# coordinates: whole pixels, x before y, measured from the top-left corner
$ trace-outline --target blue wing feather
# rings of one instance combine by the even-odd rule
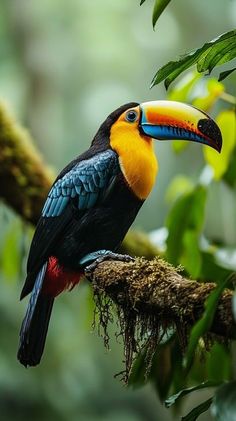
[[[115,152],[111,150],[107,150],[87,160],[82,161],[74,166],[73,168],[60,179],[57,180],[51,189],[42,211],[42,216],[47,217],[55,217],[61,215],[71,199],[78,197],[77,204],[79,210],[89,209],[95,205],[99,197],[102,197],[112,181],[119,171],[119,165],[117,156]]]

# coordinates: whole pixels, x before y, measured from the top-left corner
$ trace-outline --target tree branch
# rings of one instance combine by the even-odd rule
[[[35,224],[39,217],[42,206],[53,180],[53,173],[45,164],[39,153],[34,146],[31,138],[27,131],[21,128],[8,113],[4,104],[0,103],[0,195],[6,202],[10,206],[26,220]]]
[[[212,283],[200,283],[196,281],[185,278],[172,266],[160,258],[156,258],[151,261],[138,258],[133,262],[105,261],[97,265],[96,269],[87,276],[92,281],[93,289],[99,293],[104,293],[120,306],[132,309],[141,317],[147,315],[154,315],[157,321],[166,325],[174,324],[178,326],[183,326],[188,329],[200,318],[204,310],[204,304],[211,291],[215,290],[216,284]],[[216,334],[228,339],[236,337],[236,326],[232,312],[232,291],[226,289],[220,298],[213,323],[210,329],[211,333]]]

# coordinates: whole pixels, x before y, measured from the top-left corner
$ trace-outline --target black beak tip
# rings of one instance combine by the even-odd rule
[[[210,139],[209,146],[213,147],[215,149],[220,153],[221,152],[222,144],[222,137],[221,132],[217,124],[212,119],[208,118],[204,119],[199,120],[198,124],[198,128],[201,133],[206,136]]]

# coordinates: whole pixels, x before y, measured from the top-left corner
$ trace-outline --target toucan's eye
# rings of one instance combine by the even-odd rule
[[[134,110],[131,110],[127,112],[126,116],[126,120],[131,123],[135,122],[136,121],[138,117],[138,113]]]

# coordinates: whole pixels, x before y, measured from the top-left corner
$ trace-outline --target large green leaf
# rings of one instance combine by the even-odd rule
[[[236,184],[236,146],[235,148],[231,154],[228,167],[223,177],[224,181],[231,187],[234,187]]]
[[[173,178],[168,187],[166,191],[165,198],[165,199],[168,204],[172,204],[179,198],[183,195],[192,191],[194,186],[190,178],[186,176],[182,175],[178,175]]]
[[[192,102],[192,105],[206,112],[209,112],[215,104],[216,102],[221,96],[225,89],[224,85],[218,81],[214,78],[208,78],[202,79],[202,77],[200,82],[202,86],[202,90],[198,89],[197,94],[197,95]]]
[[[174,404],[180,399],[185,396],[195,391],[211,387],[215,387],[220,385],[221,383],[209,380],[208,381],[200,383],[198,385],[183,389],[174,395],[170,396],[169,398],[165,400],[165,406],[168,408],[172,406]]]
[[[231,356],[230,347],[224,344],[217,342],[215,342],[211,348],[206,354],[206,364],[207,378],[215,381],[221,383],[224,381],[231,380],[233,372],[232,369],[232,364],[233,364]],[[217,371],[216,369],[217,366]]]
[[[191,410],[187,415],[181,418],[182,421],[195,421],[200,415],[208,410],[212,403],[212,398],[210,398]]]
[[[186,355],[185,364],[186,370],[189,370],[192,364],[195,353],[199,340],[210,328],[214,319],[215,314],[217,307],[218,302],[223,291],[232,279],[228,277],[214,289],[208,297],[204,305],[205,309],[201,319],[199,319],[193,327],[191,331],[188,346]]]
[[[226,172],[228,168],[234,148],[236,147],[236,116],[234,110],[222,110],[215,119],[221,131],[223,140],[221,154],[212,149],[205,145],[203,149],[205,159],[207,163],[211,166],[214,172],[214,178],[217,180],[221,179]]]
[[[199,236],[201,232],[204,220],[204,213],[206,198],[206,191],[205,187],[199,185],[190,192],[185,194],[176,201],[168,216],[166,224],[169,232],[167,240],[167,250],[166,255],[168,260],[175,265],[182,263],[193,277],[199,275],[201,267],[201,258],[198,244]],[[194,255],[194,260],[191,256],[192,252]]]
[[[156,23],[158,19],[167,6],[170,2],[172,0],[155,0],[154,7],[153,6],[152,20],[153,28],[155,28]],[[147,0],[140,0],[140,7],[145,1]]]
[[[195,228],[191,229],[187,229],[183,237],[183,250],[182,255],[180,261],[180,263],[194,279],[198,278],[201,272],[202,261],[201,252],[199,248],[199,232]]]
[[[202,260],[201,272],[199,278],[203,281],[210,281],[214,282],[219,283],[223,282],[232,272],[233,271],[225,267],[219,263],[217,261],[214,254],[214,250],[211,251],[213,252],[207,251],[202,251],[201,254],[201,262]]]
[[[222,81],[232,73],[236,70],[236,67],[235,67],[231,69],[220,73],[219,78],[219,79],[217,80]]]
[[[208,43],[206,43],[201,47],[183,56],[178,60],[169,62],[158,70],[151,83],[151,87],[163,81],[167,89],[172,82],[183,72],[196,63],[198,72],[211,72],[215,66],[223,64],[231,60],[236,57],[236,30],[234,30],[229,32],[222,34]]]
[[[179,80],[180,81],[174,85],[169,91],[167,96],[168,100],[184,102],[189,102],[189,97],[192,89],[196,84],[201,77],[201,75],[195,71],[189,71],[188,73]]]
[[[171,0],[156,0],[154,5],[152,19],[153,28],[155,28],[156,23],[158,19],[166,7],[167,7]]]
[[[218,388],[213,399],[212,409],[211,411],[216,420],[221,421],[234,421],[236,418],[236,380],[231,382],[227,383]]]

